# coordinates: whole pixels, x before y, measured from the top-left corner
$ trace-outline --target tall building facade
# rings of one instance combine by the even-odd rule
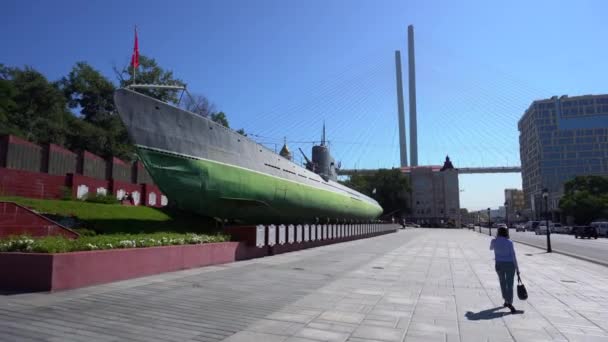
[[[522,172],[522,182],[526,207],[531,209],[534,216],[538,217],[544,209],[542,198],[542,189],[547,188],[549,192],[548,201],[548,210],[553,212],[557,209],[564,190],[564,183],[578,175],[608,175],[608,94],[606,95],[589,95],[572,97],[564,96],[534,101],[525,112],[518,123]]]
[[[405,173],[409,178],[411,190],[411,214],[409,220],[421,224],[427,224],[432,226],[453,225],[459,228],[461,223],[460,213],[458,171],[454,169],[448,157],[443,167],[439,166],[423,166],[402,168]]]
[[[525,206],[524,195],[523,191],[518,189],[504,189],[505,199],[506,215],[510,223],[518,220],[523,218],[525,214],[524,211]]]

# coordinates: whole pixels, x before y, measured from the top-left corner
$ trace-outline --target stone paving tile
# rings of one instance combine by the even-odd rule
[[[303,310],[302,313],[287,312],[283,311],[276,312],[266,317],[273,320],[293,322],[302,323],[307,323],[313,320],[320,312],[315,314],[305,313],[312,310]]]
[[[360,313],[356,313],[341,311],[327,311],[323,313],[318,317],[319,320],[332,321],[341,323],[360,324],[366,316],[366,315]]]
[[[368,339],[384,341],[393,341],[398,342],[402,340],[405,333],[405,329],[391,328],[387,327],[365,326],[361,326],[355,330],[352,335],[354,337]]]
[[[346,341],[349,337],[349,333],[324,330],[306,327],[297,332],[296,337],[301,337],[317,341],[336,342],[341,342]]]
[[[304,324],[283,321],[279,321],[267,319],[262,319],[257,321],[253,324],[248,327],[247,326],[247,330],[256,332],[272,334],[277,335],[292,336],[297,331],[304,327]]]
[[[317,341],[309,339],[298,337],[289,337],[288,339],[283,342],[315,342]]]
[[[406,335],[404,341],[421,342],[444,342],[447,340],[451,341],[460,341],[458,335],[450,335],[450,337],[443,332],[438,331],[420,330],[408,330]]]
[[[281,336],[263,333],[248,331],[241,331],[231,336],[224,340],[226,342],[283,342],[288,338],[285,336]]]
[[[384,327],[395,328],[397,324],[396,324],[395,320],[390,320],[388,321],[384,320],[366,319],[362,321],[361,325],[366,326],[375,326]]]
[[[433,324],[430,323],[412,322],[408,327],[408,331],[413,330],[423,331],[436,332],[441,332],[447,334],[459,335],[459,328],[457,324],[454,324],[438,322]]]
[[[347,333],[351,333],[360,325],[354,324],[343,323],[339,323],[328,321],[316,320],[308,324],[307,326],[314,329],[331,331]]]

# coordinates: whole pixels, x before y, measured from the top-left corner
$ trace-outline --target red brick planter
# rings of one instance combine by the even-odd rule
[[[70,289],[139,277],[161,273],[205,266],[220,264],[267,255],[268,251],[264,248],[248,247],[238,242],[225,242],[194,245],[168,246],[145,248],[117,249],[109,250],[50,254],[36,253],[0,253],[0,289],[5,290],[32,291],[53,291]]]

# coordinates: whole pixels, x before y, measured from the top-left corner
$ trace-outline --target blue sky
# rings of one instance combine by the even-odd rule
[[[31,65],[53,80],[67,74],[76,61],[85,60],[113,79],[112,66],[124,66],[129,60],[133,42],[133,25],[139,25],[140,53],[153,57],[186,82],[193,93],[205,95],[228,115],[231,125],[251,133],[255,139],[272,147],[286,136],[293,150],[300,146],[309,154],[311,144],[306,142],[320,139],[321,122],[326,121],[334,155],[347,168],[395,167],[399,163],[394,68],[394,50],[401,49],[403,67],[407,70],[406,33],[408,24],[415,25],[417,67],[419,164],[440,164],[448,153],[456,166],[519,165],[517,120],[533,100],[553,95],[606,93],[608,46],[607,2],[599,1],[389,1],[321,0],[299,1],[272,0],[176,1],[7,1],[0,14],[0,27],[4,33],[0,63],[16,66]],[[504,202],[503,188],[521,186],[520,174],[460,176],[461,205],[471,209],[495,207]]]

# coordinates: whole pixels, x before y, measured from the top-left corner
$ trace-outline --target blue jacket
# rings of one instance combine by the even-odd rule
[[[495,262],[513,262],[516,269],[518,269],[518,265],[515,252],[514,250],[513,243],[510,239],[503,237],[499,236],[491,241],[490,250],[494,250],[495,258]]]

